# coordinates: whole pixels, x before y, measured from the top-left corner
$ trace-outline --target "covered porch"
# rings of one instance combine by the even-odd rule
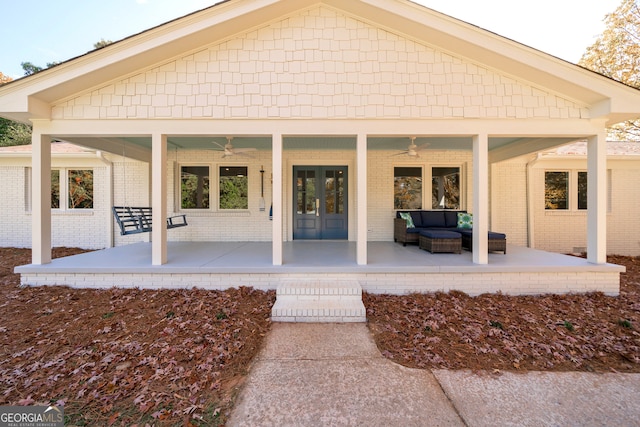
[[[134,191],[153,210],[153,224],[162,224],[167,217],[187,213],[193,231],[168,234],[166,227],[154,227],[150,233],[151,251],[150,266],[169,264],[168,247],[169,242],[222,241],[227,242],[270,241],[271,265],[278,266],[285,262],[285,244],[295,239],[296,215],[300,205],[296,188],[296,167],[312,167],[343,166],[350,189],[344,195],[344,238],[355,245],[355,264],[363,266],[372,262],[367,250],[370,242],[391,240],[393,232],[392,220],[400,206],[395,206],[393,185],[396,169],[418,169],[421,181],[425,181],[420,190],[422,209],[462,209],[474,214],[472,264],[489,265],[487,233],[491,228],[490,210],[510,208],[492,204],[490,189],[491,165],[504,160],[533,153],[579,139],[587,139],[589,150],[588,260],[594,264],[606,263],[606,234],[604,201],[606,188],[602,179],[606,165],[604,128],[600,122],[547,122],[547,128],[541,131],[538,123],[462,123],[454,132],[446,121],[430,122],[428,130],[422,121],[407,120],[402,123],[411,137],[397,133],[396,121],[324,121],[320,122],[280,120],[272,122],[246,121],[267,132],[261,135],[240,134],[235,124],[224,121],[214,123],[220,133],[206,134],[212,123],[173,120],[154,122],[155,133],[128,130],[130,123],[114,121],[106,128],[104,122],[47,123],[40,134],[35,133],[33,138],[34,176],[32,238],[34,253],[33,264],[49,263],[52,231],[49,191],[51,168],[50,139],[59,139],[115,156],[142,161],[149,166],[147,181],[117,185],[114,181],[128,182],[127,176],[135,176],[124,165],[118,177],[112,160],[109,164],[111,204],[130,206],[126,201]],[[180,185],[181,171],[191,165],[204,165],[206,179],[215,180],[217,168],[241,165],[250,175],[247,208],[226,210],[214,205],[196,211],[181,205]],[[456,169],[459,178],[457,206],[443,208],[430,205],[432,169]],[[224,135],[242,150],[255,150],[249,158],[236,156],[230,161],[226,153],[220,158],[211,141]],[[419,156],[406,149],[408,141],[426,149]],[[313,197],[316,209],[305,212],[321,218],[318,198]],[[271,200],[271,208],[265,208],[265,199]],[[110,218],[105,228],[114,226]],[[208,234],[214,226],[218,231]],[[115,203],[115,197],[125,202]],[[189,133],[179,129],[191,128]]]
[[[144,242],[57,259],[47,264],[32,264],[16,268],[24,285],[66,285],[74,287],[108,288],[113,286],[144,288],[186,288],[225,289],[230,287],[249,286],[259,289],[275,289],[284,281],[321,281],[350,280],[357,281],[365,292],[396,294],[458,290],[474,295],[490,292],[501,292],[514,295],[601,291],[609,295],[617,295],[619,291],[619,273],[625,269],[617,265],[589,263],[586,259],[536,250],[514,245],[508,245],[507,254],[488,254],[489,263],[482,265],[474,263],[472,252],[465,251],[461,254],[431,254],[413,245],[404,246],[391,242],[367,242],[368,264],[362,265],[357,264],[357,243],[345,241],[295,241],[283,243],[283,264],[272,265],[272,242],[168,242],[167,264],[151,266],[152,244]]]
[[[391,0],[235,1],[224,2],[0,88],[0,115],[33,124],[30,206],[33,264],[19,269],[25,284],[71,284],[75,286],[192,286],[221,287],[247,285],[272,289],[284,278],[351,278],[365,289],[383,293],[460,289],[473,294],[494,291],[529,293],[601,290],[614,295],[617,291],[619,269],[606,265],[606,127],[638,116],[639,91],[411,2]],[[499,202],[492,199],[492,165],[577,140],[587,140],[588,208],[586,223],[588,261],[509,248],[506,255],[488,255],[488,230],[499,232],[490,216],[499,209],[510,213],[513,225],[506,241],[528,246],[525,203],[534,203],[520,198],[527,181],[505,177],[510,184]],[[83,232],[87,239],[113,235],[113,219],[107,214],[98,225],[53,229],[51,210],[51,140],[66,141],[96,150],[101,157],[105,191],[91,214],[105,214],[113,206],[127,205],[133,194],[154,212],[150,243],[137,243],[63,261],[50,262],[54,231]],[[450,167],[458,169],[460,201],[456,208],[473,214],[473,252],[456,256],[427,254],[391,243],[396,210],[394,189],[397,169],[413,169],[409,177],[425,183],[420,190],[421,201],[410,209],[433,209],[433,176]],[[344,242],[297,242],[293,234],[296,198],[293,174],[301,166],[338,167],[348,175],[348,195],[343,213],[347,235]],[[242,209],[227,209],[215,198],[198,212],[181,204],[180,172],[182,167],[205,170],[197,177],[215,183],[225,167],[241,167],[247,180],[247,201]],[[215,138],[232,138],[237,149],[256,149],[255,159],[240,161],[218,152],[224,142],[211,143]],[[146,163],[141,173],[114,173],[119,155]],[[169,233],[162,225],[168,215],[188,212],[189,226]],[[311,211],[317,217],[322,198],[312,196]],[[261,187],[263,171],[270,184],[264,196]],[[427,144],[428,148],[417,157],[417,148]],[[272,222],[266,214],[272,204]]]

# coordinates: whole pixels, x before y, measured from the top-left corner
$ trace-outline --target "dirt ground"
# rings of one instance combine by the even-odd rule
[[[0,405],[60,404],[65,406],[66,425],[138,426],[199,426],[224,425],[243,380],[271,325],[269,317],[276,293],[243,288],[223,292],[198,290],[92,290],[61,287],[21,288],[13,267],[31,262],[29,249],[0,248]],[[409,367],[484,370],[562,370],[640,372],[640,258],[612,257],[608,261],[627,266],[627,272],[621,276],[621,296],[613,298],[598,294],[557,296],[515,297],[500,295],[484,295],[472,298],[459,292],[401,296],[363,295],[369,325],[384,356]],[[83,252],[79,249],[55,248],[54,258]]]

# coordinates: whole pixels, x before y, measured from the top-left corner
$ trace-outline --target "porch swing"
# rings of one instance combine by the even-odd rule
[[[113,206],[112,209],[115,219],[120,229],[120,235],[126,235],[143,233],[152,231],[152,207],[120,206]],[[180,227],[187,226],[186,215],[181,214],[166,218],[167,229],[171,229]],[[126,203],[126,165],[123,166],[123,193],[125,197],[125,205]],[[123,142],[123,162],[126,157],[125,146]],[[176,161],[177,159],[177,146],[176,148]]]

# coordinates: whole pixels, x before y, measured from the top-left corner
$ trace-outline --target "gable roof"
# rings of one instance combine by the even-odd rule
[[[580,67],[475,26],[406,0],[229,0],[164,24],[28,77],[0,87],[0,116],[21,121],[37,118],[51,118],[51,104],[123,77],[195,51],[207,45],[229,39],[236,35],[320,4],[378,27],[445,52],[449,52],[490,68],[561,95],[589,108],[591,118],[605,118],[608,125],[640,116],[640,91]]]

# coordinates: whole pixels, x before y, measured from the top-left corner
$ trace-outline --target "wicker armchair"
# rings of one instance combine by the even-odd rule
[[[394,218],[394,242],[402,243],[404,247],[408,243],[418,243],[419,239],[419,229],[407,229],[407,224],[405,220],[401,218]]]

